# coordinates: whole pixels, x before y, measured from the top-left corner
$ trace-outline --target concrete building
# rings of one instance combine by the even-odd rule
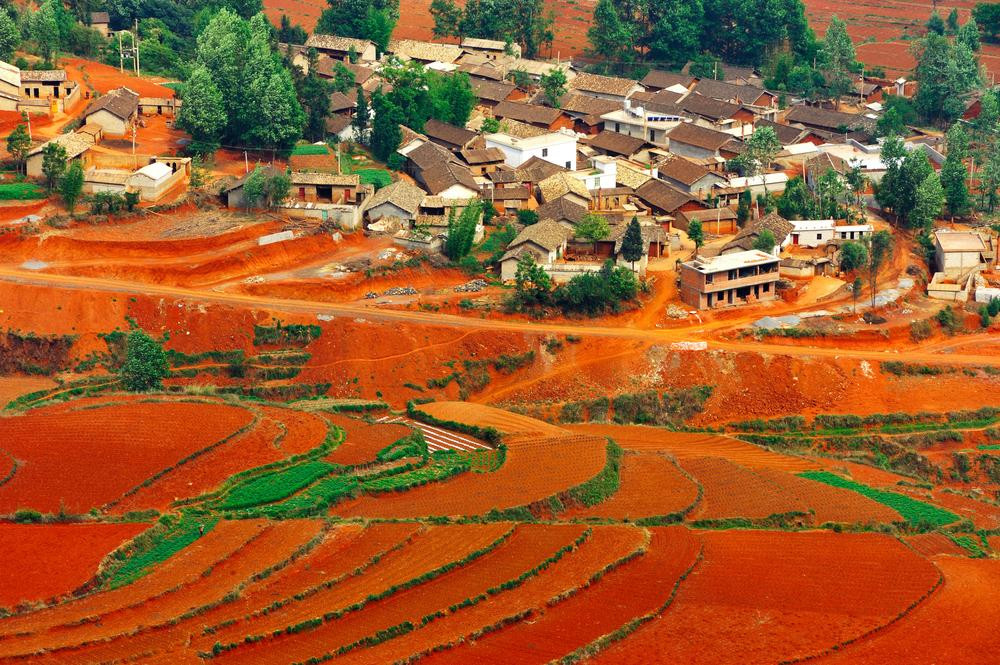
[[[697,257],[691,261],[681,264],[680,277],[680,294],[683,302],[698,309],[709,309],[746,304],[759,301],[773,300],[777,297],[776,288],[779,277],[779,258],[756,249],[711,257]]]
[[[525,138],[516,137],[503,133],[487,134],[485,138],[486,148],[498,148],[504,152],[507,164],[515,168],[519,167],[533,157],[570,170],[575,170],[576,163],[577,139],[573,132],[562,130]]]
[[[792,227],[785,240],[784,246],[791,245],[813,248],[826,245],[835,238],[835,220],[829,220],[789,220]]]
[[[950,277],[957,277],[986,268],[989,264],[991,259],[988,252],[988,248],[979,234],[972,232],[949,231],[944,229],[934,232],[935,252],[935,264],[936,270]]]
[[[647,142],[662,147],[668,146],[667,134],[681,123],[686,122],[687,118],[680,109],[674,111],[654,109],[644,105],[634,104],[626,101],[622,109],[602,114],[601,118],[604,122],[604,127],[618,133],[642,139]]]

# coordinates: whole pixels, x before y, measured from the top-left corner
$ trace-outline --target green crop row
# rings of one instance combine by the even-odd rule
[[[111,589],[129,584],[144,576],[157,564],[166,560],[198,539],[203,533],[211,530],[217,522],[217,518],[207,517],[198,517],[184,513],[178,521],[162,531],[157,532],[145,539],[137,539],[136,548],[120,567],[115,570],[108,583]]]
[[[231,510],[275,502],[286,498],[336,469],[334,465],[321,461],[308,461],[245,481],[235,487],[223,497],[216,507],[225,510]]]
[[[606,446],[606,464],[598,474],[589,480],[569,490],[569,495],[573,498],[587,506],[593,506],[606,500],[618,490],[620,482],[620,468],[623,451],[615,442],[609,439]]]
[[[915,525],[928,524],[934,526],[942,526],[959,520],[958,515],[933,505],[917,500],[905,495],[874,488],[861,484],[826,471],[807,471],[799,474],[800,476],[836,487],[851,490],[894,509],[908,522]]]

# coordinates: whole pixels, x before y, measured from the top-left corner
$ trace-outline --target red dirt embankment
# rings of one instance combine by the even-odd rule
[[[0,418],[0,436],[4,449],[21,462],[12,479],[0,487],[0,513],[10,513],[20,508],[30,508],[46,512],[56,512],[63,508],[73,513],[82,513],[113,500],[161,470],[175,464],[183,458],[228,436],[250,422],[251,414],[243,409],[219,404],[147,403],[134,402],[78,411],[36,410],[20,416]]]
[[[40,601],[72,592],[87,583],[97,571],[98,565],[107,554],[148,527],[146,523],[123,523],[119,524],[50,524],[38,525],[0,524],[0,593],[0,606],[13,606],[24,601]]]
[[[160,84],[165,80],[159,77],[145,77],[139,78],[112,66],[80,58],[64,58],[60,60],[60,65],[66,70],[68,78],[77,82],[86,90],[96,89],[99,94],[104,94],[110,90],[124,86],[129,88],[142,96],[171,98],[175,95],[172,89]]]

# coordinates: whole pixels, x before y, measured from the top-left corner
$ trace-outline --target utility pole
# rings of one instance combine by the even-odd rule
[[[120,30],[118,33],[119,48],[120,62],[120,73],[124,74],[124,57],[122,37],[122,33]]]

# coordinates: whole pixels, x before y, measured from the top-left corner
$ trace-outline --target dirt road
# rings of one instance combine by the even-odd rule
[[[879,362],[892,360],[913,363],[946,363],[952,365],[991,365],[997,362],[996,355],[953,352],[942,354],[932,345],[928,348],[873,350],[810,347],[756,342],[752,339],[742,340],[719,340],[711,337],[726,330],[745,325],[743,321],[726,320],[671,329],[644,329],[558,323],[541,323],[513,320],[490,320],[428,312],[383,309],[373,305],[349,303],[335,303],[279,298],[95,278],[47,274],[6,267],[0,269],[0,280],[16,284],[35,285],[70,290],[101,291],[191,300],[208,304],[231,305],[275,312],[311,316],[324,315],[391,322],[395,321],[478,330],[495,330],[533,334],[570,335],[638,340],[658,344],[688,341],[707,341],[708,349],[806,357],[848,357]],[[978,338],[983,343],[995,342],[1000,336],[995,335]]]

